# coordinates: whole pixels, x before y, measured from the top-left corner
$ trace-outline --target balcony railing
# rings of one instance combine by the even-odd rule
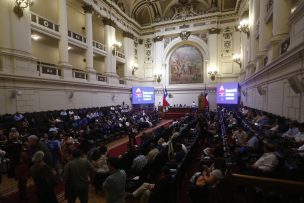
[[[99,74],[96,75],[97,81],[103,82],[107,82],[107,77]]]
[[[83,36],[77,33],[73,32],[69,30],[68,33],[68,37],[69,37],[78,41],[86,44],[86,37]]]
[[[119,84],[124,85],[125,85],[125,80],[123,79],[119,79]]]
[[[87,80],[88,78],[88,74],[84,71],[73,69],[73,77],[75,78]]]
[[[37,64],[37,71],[38,71],[40,76],[44,74],[57,76],[61,76],[61,71],[58,66],[54,64],[46,63],[38,61]]]
[[[121,53],[123,52],[115,51],[115,55],[120,58],[125,59],[125,54]]]
[[[59,32],[59,25],[55,24],[55,23],[48,20],[32,12],[31,15],[31,19],[32,23],[39,25],[54,31],[57,32]]]
[[[97,48],[97,49],[105,51],[105,45],[102,44],[96,41],[93,41],[93,47]]]

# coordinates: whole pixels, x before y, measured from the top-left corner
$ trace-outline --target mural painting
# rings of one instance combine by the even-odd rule
[[[187,44],[176,49],[172,54],[169,61],[169,83],[172,84],[184,84],[199,83],[203,83],[203,65],[204,61],[202,56],[199,50],[196,48]]]

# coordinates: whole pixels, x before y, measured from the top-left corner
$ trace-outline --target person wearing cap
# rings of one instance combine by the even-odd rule
[[[48,148],[45,143],[41,142],[37,136],[35,135],[30,135],[28,138],[29,152],[32,156],[38,151],[42,151],[44,154],[44,162],[50,167],[52,167],[52,156]]]
[[[55,183],[52,172],[48,165],[44,162],[44,155],[45,155],[43,151],[36,151],[32,158],[32,162],[34,163],[30,170],[31,171],[30,173],[33,178],[34,184],[35,184],[36,192],[38,198],[38,202],[41,203],[58,203],[58,201],[56,195],[54,191]]]

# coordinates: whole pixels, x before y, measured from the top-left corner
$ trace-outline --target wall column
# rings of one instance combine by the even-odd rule
[[[118,76],[116,72],[116,59],[115,52],[113,55],[113,44],[116,40],[115,33],[115,24],[113,20],[106,18],[105,19],[104,17],[103,22],[105,26],[105,43],[107,55],[105,59],[105,63],[106,67],[105,75],[107,76],[107,82],[110,83],[118,83]]]
[[[6,1],[0,1],[0,28],[1,32],[0,43],[0,71],[24,75],[38,76],[35,62],[32,56],[31,33],[31,13],[29,7],[24,9],[23,10],[23,16],[17,16],[14,12],[15,1],[4,0]]]
[[[72,66],[69,62],[68,43],[68,34],[67,15],[67,11],[66,0],[58,0],[59,16],[59,32],[61,36],[60,40],[59,41],[59,65],[63,70],[63,77],[66,79],[72,79]]]
[[[280,55],[280,43],[288,36],[289,30],[288,19],[290,15],[291,9],[291,4],[292,2],[288,0],[274,0],[273,3],[273,31],[272,29],[273,34],[273,38],[271,39],[272,45],[272,60]]]
[[[257,65],[257,69],[261,69],[264,65],[264,59],[267,55],[267,48],[269,44],[271,38],[272,32],[271,27],[267,25],[265,21],[265,17],[267,16],[267,5],[268,1],[264,1],[260,1],[260,9],[259,28],[259,49]]]
[[[218,47],[217,36],[220,30],[216,28],[212,28],[210,29],[209,30],[208,39],[208,43],[209,53],[210,57],[209,62],[206,73],[212,69],[214,69],[217,71],[219,71],[218,62]],[[212,82],[208,74],[206,74],[206,77],[208,78],[204,78],[204,81],[209,81],[209,83],[213,83]],[[206,80],[207,79],[209,80]]]
[[[161,74],[162,76],[161,81],[163,82],[157,83],[157,84],[161,85],[162,83],[165,84],[166,73],[162,58],[163,56],[164,47],[163,42],[163,38],[162,36],[158,36],[153,39],[153,40],[155,44],[155,65],[153,73],[153,75],[156,74]]]
[[[256,39],[255,32],[257,28],[256,26],[259,13],[258,10],[259,12],[260,6],[259,8],[260,0],[250,0],[249,16],[250,32],[250,51],[249,49],[250,55],[249,60],[249,64],[253,64],[255,63],[256,55]]]
[[[96,71],[94,70],[93,61],[93,39],[92,20],[92,15],[93,9],[92,5],[85,4],[83,7],[85,15],[86,24],[86,40],[87,44],[86,57],[86,61],[87,71],[89,75],[89,80],[92,81],[96,80]]]
[[[132,69],[135,64],[134,57],[134,42],[133,38],[134,38],[133,34],[128,32],[124,32],[123,35],[123,44],[125,57],[124,72],[124,76],[126,79],[130,79],[132,76]]]

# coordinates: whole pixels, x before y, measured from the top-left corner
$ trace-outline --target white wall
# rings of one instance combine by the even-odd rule
[[[287,79],[293,76],[297,76],[299,79],[303,78],[303,65],[304,59],[298,55],[298,50],[294,49],[289,51],[289,55],[286,55],[278,60],[277,60],[265,67],[262,73],[254,75],[246,81],[241,83],[242,91],[247,92],[247,96],[242,95],[241,99],[244,105],[257,109],[258,109],[288,118],[302,122],[304,121],[304,107],[303,103],[304,99],[304,93],[300,93],[296,94],[291,88]],[[267,90],[264,95],[259,95],[257,88],[259,86]],[[304,49],[304,45],[302,45],[302,50]]]
[[[20,82],[15,82],[0,80],[0,85],[5,88],[0,88],[0,114],[10,113],[14,113],[17,111],[24,112],[28,112],[52,110],[66,109],[71,108],[94,107],[117,105],[121,104],[123,101],[127,104],[131,105],[130,97],[130,93],[129,89],[123,88],[111,89],[81,85],[77,86],[61,84],[40,83],[30,82],[32,83]],[[21,95],[14,97],[11,96],[15,90],[21,91]]]

